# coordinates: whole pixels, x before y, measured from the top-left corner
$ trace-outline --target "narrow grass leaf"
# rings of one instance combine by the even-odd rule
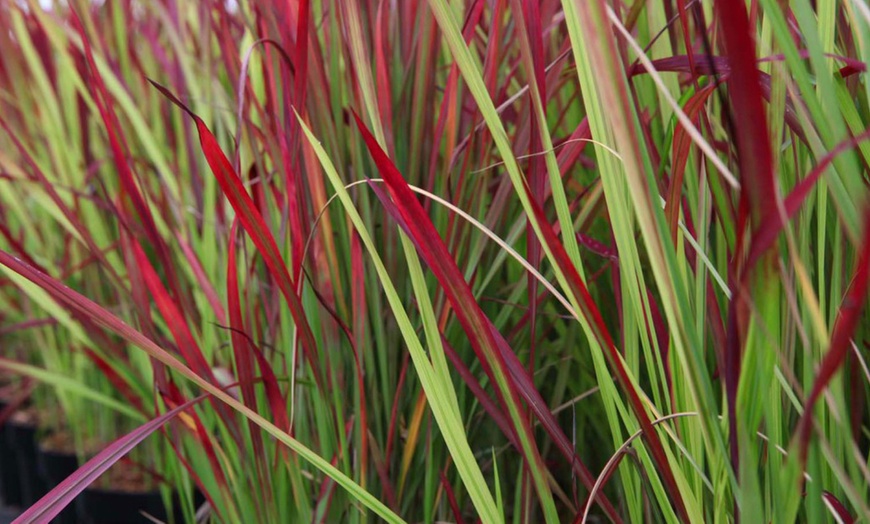
[[[264,220],[234,169],[211,132],[202,120],[163,86],[149,79],[152,84],[169,100],[187,113],[194,121],[198,130],[202,149],[208,163],[222,190],[237,213],[241,223],[256,245],[268,268],[285,298],[300,335],[302,345],[315,378],[321,386],[325,385],[317,356],[317,346],[300,300],[294,290],[295,286],[275,241]]]
[[[117,334],[144,351],[150,356],[177,372],[211,395],[225,403],[255,423],[318,469],[332,478],[362,504],[390,523],[405,522],[382,503],[347,476],[300,442],[216,386],[208,382],[184,365],[167,351],[108,311],[97,304],[4,251],[0,250],[0,264],[10,268],[44,289],[58,301],[90,318],[97,324]]]
[[[13,524],[49,523],[86,488],[98,478],[114,464],[125,456],[147,437],[159,429],[170,420],[199,402],[207,396],[203,395],[171,410],[147,422],[128,434],[116,440],[83,465],[13,521]]]
[[[798,425],[797,435],[800,452],[801,463],[805,464],[813,423],[815,405],[837,372],[845,361],[851,347],[853,336],[860,323],[870,287],[870,207],[865,212],[864,237],[856,260],[856,264],[848,290],[840,307],[833,329],[828,350],[819,367],[811,390],[804,405],[804,410]]]
[[[498,349],[489,323],[475,301],[471,290],[431,221],[397,169],[359,118],[354,112],[357,125],[372,156],[387,185],[390,194],[422,256],[439,281],[474,349],[482,365],[497,385],[497,394],[505,402],[510,416],[517,429],[523,452],[533,477],[536,489],[546,520],[557,519],[555,507],[549,487],[543,473],[545,469],[532,434],[519,408],[519,398],[516,387],[507,371],[502,354]]]

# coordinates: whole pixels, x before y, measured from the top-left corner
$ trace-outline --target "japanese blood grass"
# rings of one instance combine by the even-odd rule
[[[4,13],[10,17],[10,35],[20,43],[22,62],[32,79],[36,99],[45,101],[37,123],[54,136],[44,143],[14,126],[15,112],[4,112],[0,124],[10,139],[8,153],[0,158],[3,170],[9,176],[2,189],[4,205],[4,237],[22,253],[31,263],[48,267],[68,283],[107,303],[114,302],[113,290],[104,286],[105,280],[118,282],[112,263],[119,262],[114,253],[105,254],[97,245],[109,243],[104,223],[97,220],[99,211],[89,205],[77,206],[74,188],[83,184],[86,174],[69,168],[81,162],[82,150],[65,145],[81,141],[80,128],[68,125],[72,115],[62,112],[63,89],[54,94],[49,75],[55,66],[48,56],[40,55],[37,43],[44,35],[27,26],[27,15],[18,9]],[[38,416],[39,427],[36,435],[39,440],[57,434],[74,446],[59,451],[76,453],[81,460],[88,458],[97,447],[116,438],[118,433],[147,418],[143,403],[152,402],[146,376],[151,373],[148,364],[138,368],[129,362],[122,346],[90,330],[90,326],[69,314],[47,294],[5,267],[6,285],[15,290],[4,307],[4,355],[17,360],[3,362],[3,367],[36,379],[42,384],[34,392],[29,406]],[[145,468],[156,471],[166,468],[160,457],[167,451],[160,443],[149,442],[145,448],[134,452],[135,460]],[[25,103],[29,95],[19,91],[26,88],[22,82],[6,85],[9,95],[21,93],[20,103]],[[94,258],[104,261],[106,270],[103,274],[92,264]],[[87,247],[82,250],[70,244],[75,237]],[[33,319],[47,319],[52,321],[33,325]],[[95,401],[102,409],[92,409]]]
[[[30,0],[0,5],[0,254],[2,262],[0,345],[43,349],[28,363],[6,349],[0,366],[52,383],[66,412],[81,412],[80,440],[120,412],[127,418],[111,437],[120,441],[68,484],[78,489],[150,431],[162,434],[140,443],[169,490],[184,495],[185,520],[193,523],[192,486],[208,500],[203,512],[212,522],[538,521],[779,522],[869,519],[867,322],[869,91],[863,78],[870,41],[870,8],[861,0],[611,2],[606,0],[490,0],[402,2],[348,0],[68,2],[46,9]],[[68,490],[35,507],[32,515],[70,497]]]

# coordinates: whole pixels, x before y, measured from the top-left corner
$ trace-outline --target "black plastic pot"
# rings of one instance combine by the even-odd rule
[[[48,490],[52,489],[78,469],[78,458],[73,454],[62,452],[47,450],[40,448],[37,452],[37,460],[39,468],[39,472]],[[53,522],[56,524],[77,524],[78,520],[75,505],[71,503]]]
[[[19,470],[18,463],[14,449],[8,441],[4,424],[0,429],[0,498],[5,506],[14,507],[21,507],[23,503]],[[0,412],[6,408],[7,403],[0,401]]]
[[[36,427],[31,424],[22,424],[11,420],[6,423],[5,431],[7,442],[12,448],[17,461],[20,478],[21,495],[21,505],[26,507],[36,502],[46,493],[45,484],[38,472],[37,460]]]
[[[88,488],[77,498],[80,521],[84,524],[149,524],[153,522],[141,514],[144,512],[162,521],[168,521],[166,509],[159,491],[155,491],[140,493],[134,493]]]

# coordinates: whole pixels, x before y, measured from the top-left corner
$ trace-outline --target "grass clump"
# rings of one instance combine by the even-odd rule
[[[70,2],[19,2],[0,5],[0,227],[2,367],[41,382],[32,403],[62,413],[59,424],[82,444],[97,439],[112,444],[30,511],[52,511],[137,445],[159,478],[168,502],[177,493],[189,522],[197,511],[213,522],[353,521],[613,522],[845,522],[868,516],[867,293],[870,280],[866,59],[870,11],[862,1],[725,2],[491,1],[363,2],[357,1]],[[194,487],[207,502],[195,508]]]

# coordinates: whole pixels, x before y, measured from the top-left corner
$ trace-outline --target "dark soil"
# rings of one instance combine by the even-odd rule
[[[30,406],[28,407],[24,407],[16,411],[11,415],[9,420],[15,424],[31,426],[38,426],[40,418],[39,411],[34,407]]]
[[[120,461],[115,464],[98,479],[93,485],[94,488],[106,490],[130,493],[138,493],[147,492],[155,489],[154,481],[151,479],[149,474],[134,464],[126,461]]]
[[[65,454],[75,454],[76,452],[75,443],[72,434],[68,431],[57,431],[48,435],[41,440],[39,446],[41,450]]]

